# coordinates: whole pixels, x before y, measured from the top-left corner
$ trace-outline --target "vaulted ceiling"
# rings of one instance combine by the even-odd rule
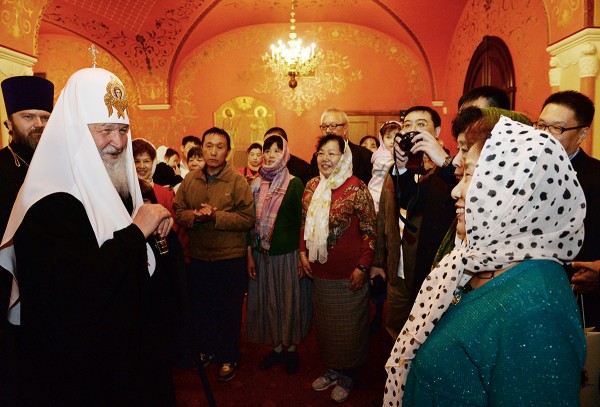
[[[110,51],[130,72],[132,76],[161,76],[169,81],[176,63],[201,43],[228,31],[248,26],[266,24],[289,24],[291,1],[277,0],[54,0],[49,2],[43,13],[40,33],[50,33],[58,27],[72,32],[97,44]],[[360,0],[296,0],[296,16],[298,25],[325,22],[344,23],[367,27],[384,33],[404,43],[422,57],[432,77],[436,75],[436,70],[443,69],[456,24],[466,4],[465,0]]]

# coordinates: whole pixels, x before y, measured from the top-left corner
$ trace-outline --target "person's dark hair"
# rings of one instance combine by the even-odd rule
[[[481,86],[472,89],[462,95],[458,102],[458,107],[460,111],[461,106],[467,103],[475,101],[481,98],[486,98],[488,105],[487,107],[498,107],[506,110],[510,110],[510,99],[504,90],[493,86]]]
[[[473,145],[477,145],[480,151],[486,140],[490,137],[492,130],[498,122],[503,116],[515,121],[531,126],[531,120],[524,115],[518,112],[492,107],[487,108],[477,109],[481,111],[482,116],[465,129],[465,140],[467,148],[471,148]]]
[[[225,138],[226,140],[228,150],[232,149],[231,148],[231,140],[229,135],[224,129],[216,127],[212,127],[204,132],[202,138],[202,142],[199,144],[202,146],[205,139],[208,134],[216,134],[221,136]]]
[[[188,156],[187,154],[188,161],[193,157],[198,157],[203,158],[203,152],[201,147],[192,147],[188,152]]]
[[[359,146],[362,146],[363,142],[369,139],[373,139],[375,142],[377,147],[381,146],[380,145],[379,139],[371,135],[367,135],[363,137],[362,137],[359,143]]]
[[[264,141],[263,150],[264,151],[269,149],[274,144],[276,144],[279,149],[283,149],[283,137],[279,135],[271,135]]]
[[[472,124],[483,117],[483,114],[480,108],[473,106],[460,110],[459,112],[455,117],[452,122],[452,127],[451,132],[453,137],[456,139],[458,135],[466,131],[467,128]]]
[[[143,199],[149,201],[154,204],[158,203],[154,190],[151,184],[141,179],[138,179],[140,187],[141,194]]]
[[[164,160],[165,162],[169,160],[171,157],[175,155],[179,157],[179,153],[175,150],[171,148],[167,148],[167,149],[164,156]]]
[[[255,149],[259,149],[262,153],[263,149],[263,146],[259,143],[255,142],[251,144],[250,145],[246,150],[246,154],[249,154],[251,150]]]
[[[147,141],[143,139],[133,139],[132,142],[132,152],[134,157],[141,154],[147,153],[153,161],[156,157],[156,151],[153,145]]]
[[[542,108],[549,104],[555,104],[563,106],[573,111],[575,115],[578,125],[588,127],[590,126],[593,120],[595,109],[594,105],[591,99],[585,95],[579,92],[571,90],[554,93],[545,100]]]
[[[426,106],[413,106],[405,111],[405,117],[412,112],[417,111],[422,111],[427,112],[430,114],[434,127],[440,127],[441,125],[441,119],[439,115],[433,108]]]
[[[263,137],[269,134],[273,133],[278,135],[282,137],[287,141],[288,141],[288,138],[286,133],[284,129],[280,127],[273,127],[268,130],[265,133]]]
[[[330,141],[337,141],[339,145],[339,149],[343,154],[345,146],[345,142],[344,140],[341,136],[334,134],[328,134],[318,138],[317,143],[316,149],[317,151],[323,147],[324,145]]]
[[[182,138],[182,143],[181,145],[185,147],[185,145],[189,143],[193,143],[199,145],[201,144],[201,142],[199,138],[193,135],[188,135]]]
[[[394,131],[400,132],[402,128],[402,126],[399,122],[393,121],[389,121],[385,123],[384,123],[380,129],[379,132],[382,138],[386,133],[396,130]],[[379,146],[379,142],[377,145]]]

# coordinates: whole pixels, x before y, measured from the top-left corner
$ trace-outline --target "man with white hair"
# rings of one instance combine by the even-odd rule
[[[21,324],[21,344],[18,377],[19,405],[124,405],[139,406],[175,404],[167,348],[168,294],[160,254],[146,241],[154,235],[165,237],[173,223],[169,211],[160,205],[143,204],[132,155],[127,94],[122,82],[110,72],[97,68],[79,70],[69,79],[58,100],[29,168],[27,177],[16,201],[0,247],[0,264],[14,275],[9,321]]]
[[[373,166],[371,162],[372,152],[365,148],[348,141],[349,127],[349,120],[347,114],[339,109],[331,108],[323,112],[321,116],[320,126],[322,136],[332,134],[340,136],[347,141],[352,153],[352,173],[367,185],[371,179]],[[309,179],[319,176],[319,171],[317,166],[316,155],[312,156],[308,172]]]

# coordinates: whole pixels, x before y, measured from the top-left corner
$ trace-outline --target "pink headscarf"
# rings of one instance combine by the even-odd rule
[[[260,176],[255,179],[251,186],[255,202],[256,221],[253,236],[253,241],[260,241],[260,245],[264,250],[269,250],[274,227],[277,215],[290,181],[290,173],[286,166],[290,156],[287,141],[282,137],[274,135],[270,137],[280,137],[283,143],[283,154],[282,158],[270,166],[262,165],[259,171]]]

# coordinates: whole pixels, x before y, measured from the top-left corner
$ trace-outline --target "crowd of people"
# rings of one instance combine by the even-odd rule
[[[549,95],[536,122],[512,110],[505,92],[488,86],[473,89],[459,100],[459,112],[451,124],[459,149],[454,157],[439,141],[443,123],[437,111],[421,104],[405,110],[401,120],[382,123],[378,137],[367,136],[357,145],[349,140],[349,117],[338,108],[323,112],[315,152],[309,163],[292,154],[285,129],[275,126],[247,148],[248,165],[237,170],[227,161],[232,149],[230,133],[214,126],[199,136],[185,135],[179,152],[130,135],[127,90],[115,75],[98,67],[80,70],[69,79],[53,107],[53,84],[38,77],[14,77],[1,82],[12,140],[0,153],[0,297],[3,323],[0,340],[0,404],[9,406],[88,405],[175,406],[170,365],[190,369],[219,364],[218,381],[231,381],[239,367],[244,301],[247,341],[270,345],[258,368],[265,371],[282,362],[288,375],[302,369],[298,348],[313,325],[324,372],[311,383],[314,391],[331,389],[330,399],[343,403],[358,384],[355,373],[369,359],[370,299],[377,309],[370,329],[383,324],[394,342],[386,365],[387,379],[381,386],[383,406],[470,405],[577,405],[587,350],[583,328],[600,324],[600,280],[599,185],[600,163],[579,148],[590,129],[595,109],[590,99],[575,90]]]

